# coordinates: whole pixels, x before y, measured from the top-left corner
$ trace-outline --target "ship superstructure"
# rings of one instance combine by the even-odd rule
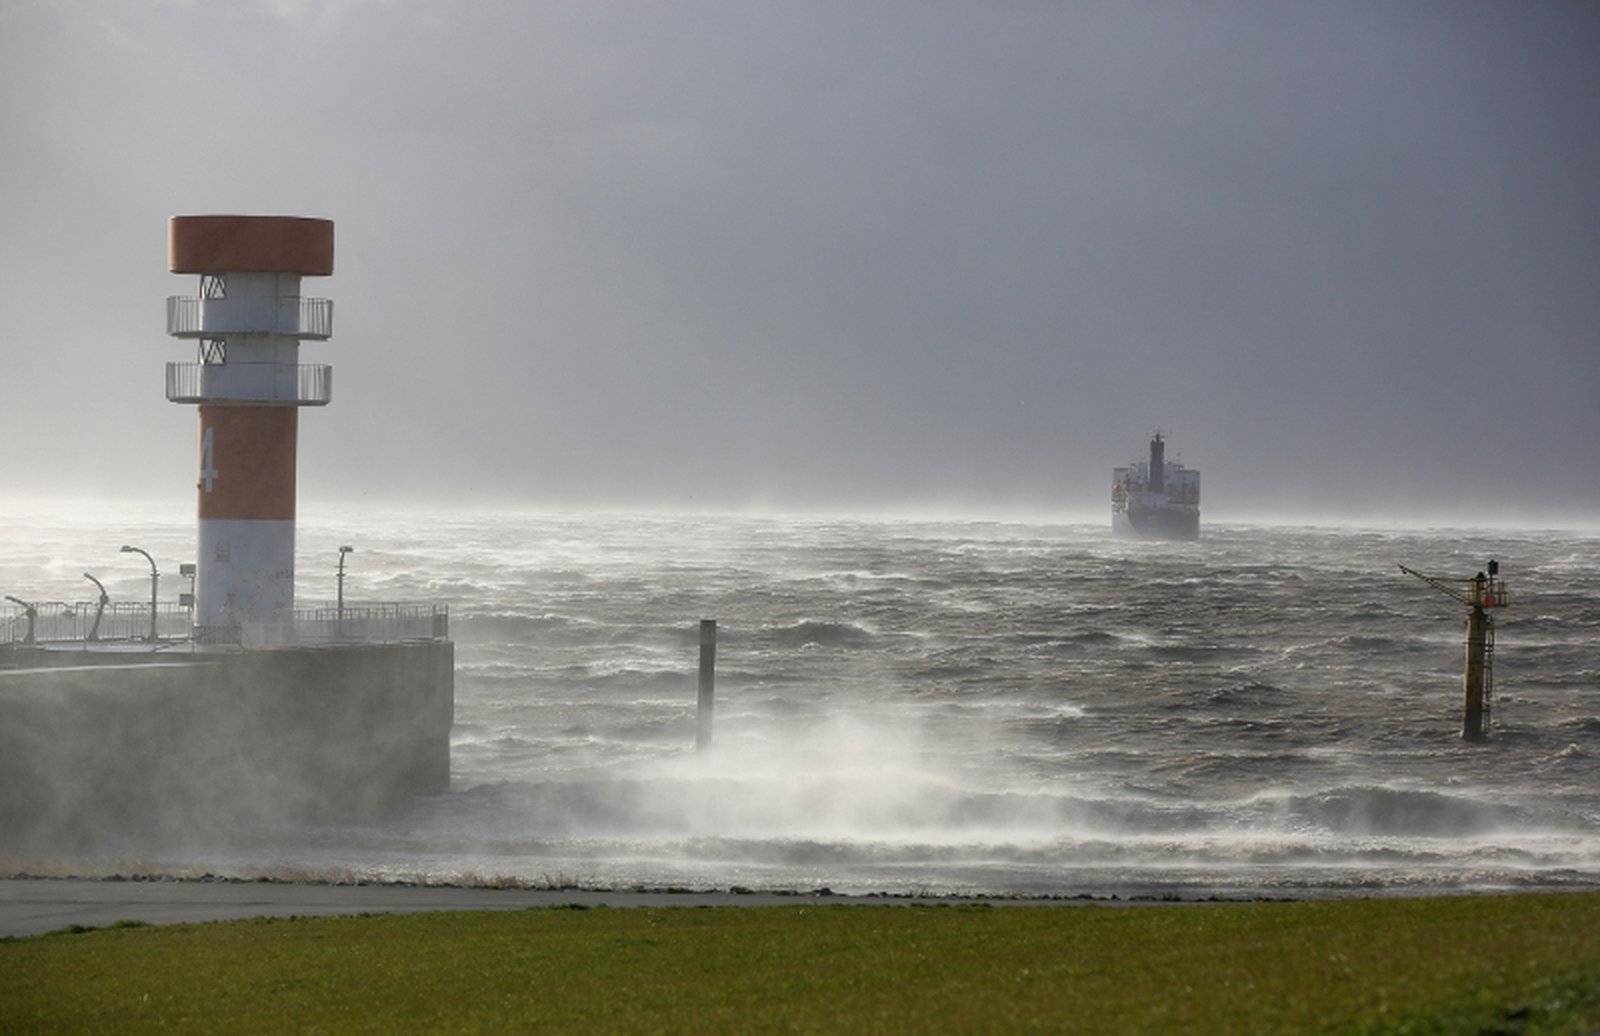
[[[1113,469],[1112,509],[1112,527],[1114,535],[1133,538],[1165,540],[1198,540],[1199,533],[1200,472],[1184,467],[1180,462],[1165,460],[1165,440],[1158,430],[1151,439],[1148,459]]]

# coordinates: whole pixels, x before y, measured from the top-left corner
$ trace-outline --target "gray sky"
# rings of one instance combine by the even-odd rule
[[[336,300],[335,338],[302,347],[302,361],[335,365],[334,404],[301,414],[301,503],[411,498],[456,504],[874,511],[937,509],[980,515],[1105,516],[1112,467],[1137,457],[1156,426],[1202,478],[1209,517],[1600,521],[1600,6],[1586,2],[873,2],[426,2],[422,0],[0,0],[0,418],[8,431],[0,493],[190,498],[195,476],[195,413],[163,399],[163,363],[194,358],[192,345],[165,336],[163,298],[197,289],[165,269],[166,218],[185,213],[295,214],[336,221],[336,273],[304,291]]]

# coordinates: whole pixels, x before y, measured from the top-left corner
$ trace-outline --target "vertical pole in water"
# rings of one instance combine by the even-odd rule
[[[1467,620],[1466,661],[1464,680],[1464,706],[1462,738],[1469,741],[1482,740],[1487,732],[1483,729],[1486,630],[1488,620],[1483,606],[1474,604]]]
[[[714,706],[714,680],[717,626],[716,620],[706,619],[700,621],[700,639],[696,751],[702,751],[710,747],[712,737],[712,725]]]

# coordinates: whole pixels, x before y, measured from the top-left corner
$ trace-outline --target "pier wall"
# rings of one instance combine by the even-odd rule
[[[102,653],[38,651],[17,654],[12,663],[31,667],[0,670],[0,858],[243,845],[278,830],[377,817],[419,796],[445,792],[449,784],[449,739],[454,707],[453,645],[447,641],[179,655],[111,656]]]

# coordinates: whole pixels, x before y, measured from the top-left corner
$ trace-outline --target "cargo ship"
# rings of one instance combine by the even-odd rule
[[[1140,539],[1190,541],[1199,539],[1200,472],[1165,458],[1165,443],[1159,430],[1151,439],[1148,459],[1113,469],[1112,509],[1112,531],[1115,536]]]

